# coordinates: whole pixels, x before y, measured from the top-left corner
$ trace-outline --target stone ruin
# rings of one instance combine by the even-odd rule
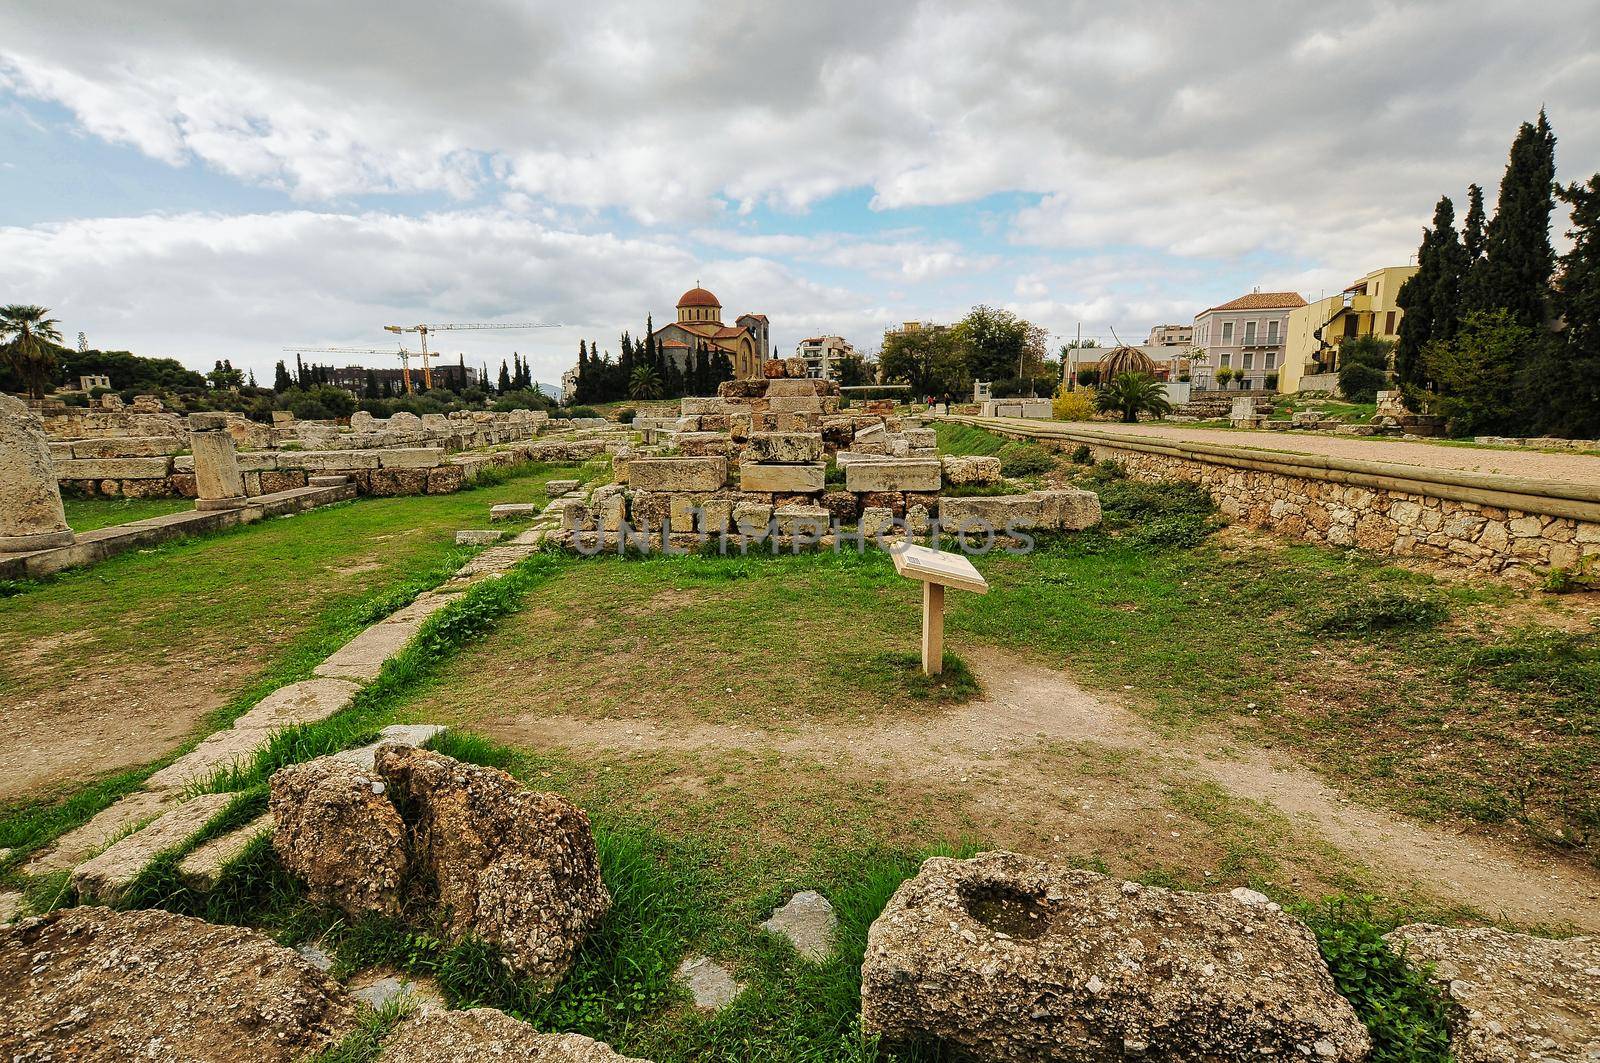
[[[1089,491],[1062,489],[945,498],[945,487],[990,486],[1002,483],[1000,459],[980,456],[939,456],[935,431],[918,418],[869,409],[842,409],[838,384],[820,379],[776,377],[725,382],[715,398],[683,398],[678,418],[637,418],[633,424],[643,440],[613,454],[613,482],[597,488],[588,498],[569,497],[560,502],[563,541],[583,548],[618,544],[618,529],[699,538],[733,533],[758,538],[770,532],[789,542],[823,540],[838,525],[855,525],[862,535],[925,534],[938,525],[959,531],[1081,529],[1099,522],[1099,500]],[[829,460],[840,475],[829,478]]]
[[[595,844],[586,814],[558,795],[528,791],[508,774],[402,744],[379,747],[371,770],[334,755],[282,769],[272,777],[269,806],[275,823],[273,845],[289,871],[306,883],[311,897],[357,917],[369,913],[397,916],[421,904],[437,910],[451,939],[474,936],[499,947],[507,967],[549,989],[567,973],[582,942],[610,909],[611,897],[601,879]]]
[[[28,551],[73,544],[75,537],[66,522],[60,493],[40,420],[21,400],[0,394],[0,553]]]

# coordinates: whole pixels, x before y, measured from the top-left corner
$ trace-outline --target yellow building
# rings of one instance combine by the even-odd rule
[[[1291,394],[1302,391],[1336,391],[1337,349],[1342,339],[1373,335],[1394,341],[1402,314],[1395,301],[1401,285],[1418,271],[1416,266],[1396,266],[1376,269],[1336,295],[1311,302],[1292,311],[1288,319],[1285,354],[1278,378],[1279,393]]]

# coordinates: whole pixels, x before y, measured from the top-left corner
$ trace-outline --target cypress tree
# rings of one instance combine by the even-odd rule
[[[1553,207],[1554,137],[1543,109],[1536,124],[1523,123],[1512,144],[1494,215],[1485,229],[1482,278],[1472,283],[1473,304],[1468,309],[1506,308],[1517,323],[1541,329],[1549,320],[1548,306],[1555,256],[1548,234]]]
[[[1562,257],[1551,301],[1561,330],[1548,337],[1526,369],[1521,388],[1522,404],[1539,433],[1572,438],[1600,438],[1600,174],[1593,175],[1585,185],[1572,184],[1556,193],[1571,207],[1571,249]]]
[[[1436,207],[1433,226],[1434,279],[1429,295],[1431,311],[1431,339],[1451,339],[1459,328],[1461,291],[1469,263],[1467,251],[1458,239],[1454,224],[1454,203],[1447,196],[1441,198]]]
[[[364,397],[370,399],[375,399],[380,397],[380,391],[377,378],[375,371],[370,368],[366,370],[364,385]]]
[[[1396,294],[1396,304],[1403,314],[1398,330],[1394,357],[1396,378],[1410,401],[1414,401],[1415,393],[1427,387],[1428,381],[1421,353],[1432,336],[1432,294],[1435,283],[1435,258],[1432,229],[1424,228],[1417,256],[1419,270],[1404,283]]]
[[[296,368],[294,376],[294,385],[299,387],[304,388],[306,383],[304,365],[301,355],[297,352],[296,357]]]
[[[511,388],[511,384],[508,366],[506,360],[502,359],[497,381],[496,389],[498,393],[503,394],[509,392]]]
[[[288,372],[284,360],[279,359],[275,367],[273,388],[274,392],[281,392],[294,385],[293,381]]]

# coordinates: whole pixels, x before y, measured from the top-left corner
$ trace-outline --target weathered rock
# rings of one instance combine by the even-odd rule
[[[1001,462],[998,457],[978,455],[952,455],[942,458],[944,482],[950,486],[986,485],[1000,482],[1002,476]]]
[[[1042,528],[1042,501],[1029,493],[1016,495],[949,497],[940,500],[940,524],[948,532],[1005,534],[1008,526],[1019,529]]]
[[[863,509],[860,519],[859,530],[864,537],[873,538],[893,532],[895,528],[895,516],[893,510],[887,507],[874,506]]]
[[[706,956],[684,958],[676,972],[676,980],[688,990],[696,1007],[708,1011],[720,1009],[733,1001],[745,989],[726,968]]]
[[[483,546],[491,545],[502,540],[506,533],[498,530],[469,529],[456,531],[454,539],[456,545]]]
[[[0,1059],[59,1060],[292,1061],[328,1047],[354,1024],[354,1011],[341,988],[291,949],[281,947],[259,932],[154,910],[119,913],[100,907],[78,907],[0,930]]]
[[[273,845],[288,870],[306,883],[311,900],[332,905],[356,917],[367,912],[396,915],[401,907],[400,888],[409,866],[404,822],[386,794],[386,784],[377,774],[331,755],[281,769],[271,777],[269,807],[274,823]]]
[[[900,888],[870,930],[862,975],[863,1025],[891,1042],[933,1037],[977,1060],[1022,1063],[1130,1058],[1220,1061],[1268,1058],[1355,1061],[1367,1058],[1371,1038],[1347,1001],[1337,993],[1311,931],[1273,906],[1144,886],[996,851],[967,860],[934,858]]]
[[[1098,495],[1093,492],[1074,488],[1055,488],[1030,492],[1042,501],[1041,515],[1042,526],[1064,530],[1082,530],[1098,525],[1103,517]]]
[[[577,1034],[541,1034],[529,1025],[491,1008],[475,1008],[463,1011],[434,1010],[408,1016],[390,1031],[377,1058],[378,1063],[481,1063],[486,1060],[525,1061],[529,1063],[645,1063],[649,1061],[619,1055],[607,1045]]]
[[[822,464],[758,464],[746,462],[740,465],[740,490],[748,492],[803,494],[819,492],[824,488],[825,472]]]
[[[237,455],[234,439],[223,426],[209,427],[212,422],[197,420],[206,415],[193,415],[190,419],[192,430],[190,441],[197,487],[196,509],[230,509],[244,504],[246,488]]]
[[[188,888],[206,893],[215,887],[229,867],[236,862],[257,839],[271,833],[273,826],[271,814],[265,813],[244,826],[205,842],[183,857],[178,865],[178,874]]]
[[[807,890],[796,894],[761,924],[764,929],[787,938],[801,957],[819,963],[831,954],[838,920],[830,902],[818,892]]]
[[[414,979],[406,977],[390,969],[376,969],[353,975],[346,986],[353,1000],[378,1010],[393,1003],[404,1002],[411,1008],[422,1011],[447,1007],[443,992],[435,981],[429,978]]]
[[[1459,1063],[1519,1063],[1538,1060],[1584,1063],[1600,1059],[1600,938],[1542,939],[1492,928],[1457,929],[1427,924],[1410,924],[1387,934],[1386,939],[1415,963],[1432,965],[1431,977],[1444,988],[1455,1006],[1452,1024],[1452,1058]]]
[[[801,535],[819,538],[831,530],[833,517],[829,510],[821,506],[801,505],[776,506],[773,511],[773,519],[779,532],[785,535]]]
[[[757,462],[780,463],[813,463],[821,460],[823,452],[823,439],[820,434],[795,432],[755,432],[750,435],[746,454],[749,459]]]
[[[71,544],[75,536],[66,523],[57,477],[40,418],[18,399],[0,394],[0,552],[38,549]]]
[[[629,462],[628,473],[630,485],[641,491],[713,491],[721,489],[725,485],[727,476],[727,460],[719,456],[698,457],[638,457]]]
[[[833,490],[822,495],[819,504],[830,512],[835,520],[841,523],[849,523],[857,521],[859,500],[860,496],[844,490]]]
[[[568,971],[580,945],[610,908],[611,898],[601,879],[596,850],[587,815],[559,795],[529,791],[505,773],[414,748],[385,746],[377,752],[377,771],[411,816],[411,843],[418,871],[436,886],[437,900],[453,936],[474,935],[499,946],[509,966],[522,974],[551,987]]]
[[[146,866],[158,856],[182,846],[198,833],[233,800],[233,794],[200,794],[164,812],[144,827],[116,841],[99,854],[79,865],[72,871],[71,882],[84,896],[111,903],[118,900]]]
[[[890,491],[935,492],[940,490],[942,483],[942,468],[938,459],[899,459],[883,461],[852,462],[845,466],[846,488],[853,492],[886,492]]]

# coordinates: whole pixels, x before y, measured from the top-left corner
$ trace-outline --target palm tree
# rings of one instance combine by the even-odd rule
[[[1163,385],[1152,376],[1141,373],[1122,373],[1098,393],[1096,399],[1096,408],[1102,411],[1117,411],[1121,413],[1123,423],[1137,423],[1139,413],[1149,412],[1160,418],[1170,412],[1172,407],[1166,396]]]
[[[55,368],[56,356],[49,344],[60,344],[62,338],[55,320],[44,317],[50,312],[44,307],[15,304],[0,307],[0,352],[9,366],[26,385],[32,398],[43,398],[45,384]]]
[[[661,397],[662,387],[659,375],[652,366],[640,365],[633,368],[628,384],[628,393],[630,398],[636,400],[657,399]]]

